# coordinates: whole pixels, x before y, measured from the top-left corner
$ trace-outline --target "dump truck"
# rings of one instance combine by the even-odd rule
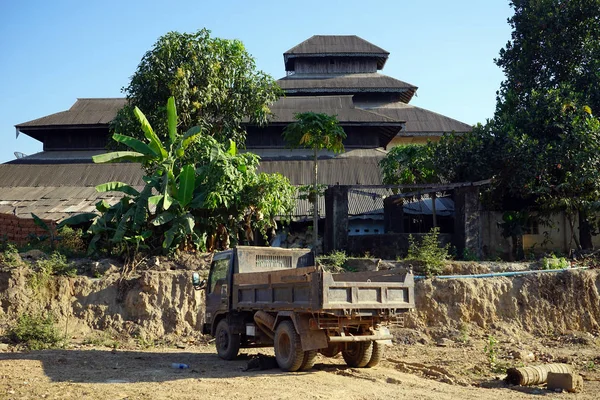
[[[382,358],[385,345],[391,343],[390,325],[402,325],[404,313],[414,308],[414,277],[411,271],[402,270],[331,273],[316,265],[313,252],[309,249],[289,249],[265,247],[240,246],[214,255],[207,280],[200,281],[199,275],[194,273],[194,288],[205,291],[206,305],[203,333],[213,335],[217,352],[222,359],[231,360],[237,356],[240,348],[265,347],[273,346],[277,363],[283,371],[310,370],[313,366],[318,352],[330,358],[341,352],[346,365],[359,368],[376,366]]]

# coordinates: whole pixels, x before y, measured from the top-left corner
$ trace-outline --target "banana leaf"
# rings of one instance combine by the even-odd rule
[[[119,152],[114,152],[97,155],[92,157],[94,163],[102,163],[121,162],[125,161],[134,162],[141,162],[145,161],[149,158],[142,153],[131,151],[117,151]]]
[[[129,185],[123,182],[113,181],[96,186],[96,190],[99,192],[117,191],[122,192],[131,196],[138,196],[140,193],[135,189]]]
[[[115,133],[112,137],[116,142],[122,143],[142,154],[146,156],[152,156],[156,157],[159,156],[152,148],[145,143],[139,140],[132,137],[119,134]]]

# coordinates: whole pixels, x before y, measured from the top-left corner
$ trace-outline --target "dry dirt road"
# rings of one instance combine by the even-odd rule
[[[597,381],[585,382],[584,392],[578,394],[556,393],[540,388],[509,387],[490,376],[482,376],[478,383],[460,376],[449,379],[433,370],[421,369],[424,374],[402,372],[410,370],[416,371],[428,360],[436,365],[449,364],[444,359],[457,359],[456,368],[478,361],[461,349],[443,349],[433,346],[412,347],[396,346],[387,353],[386,360],[376,367],[369,369],[347,368],[340,356],[330,359],[320,356],[314,369],[308,372],[296,373],[283,373],[277,369],[261,371],[244,371],[250,356],[242,355],[238,360],[226,362],[218,358],[211,345],[201,345],[182,350],[172,348],[144,350],[111,350],[107,348],[87,348],[25,352],[0,352],[0,399],[246,399],[436,399],[523,399],[541,397],[553,399],[600,399],[600,385]],[[171,363],[187,363],[191,368],[179,370],[172,368]],[[452,376],[452,365],[440,370]],[[259,349],[264,354],[272,354],[268,349]],[[449,383],[440,382],[440,376]]]

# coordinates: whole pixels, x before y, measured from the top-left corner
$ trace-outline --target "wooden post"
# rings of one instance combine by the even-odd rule
[[[434,191],[430,196],[432,203],[432,214],[433,224],[433,228],[436,228],[437,226],[436,207],[436,194]]]

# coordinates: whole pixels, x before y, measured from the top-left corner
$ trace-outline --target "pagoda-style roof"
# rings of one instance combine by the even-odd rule
[[[407,121],[401,134],[409,136],[439,136],[445,133],[464,133],[472,131],[472,126],[467,124],[432,111],[400,102],[396,102],[373,108],[373,111],[391,118]]]
[[[295,116],[298,113],[310,111],[318,113],[323,113],[331,115],[336,115],[339,122],[343,125],[356,123],[374,125],[386,125],[398,127],[399,130],[404,124],[404,121],[355,107],[352,99],[353,95],[340,95],[336,96],[304,96],[282,97],[270,107],[273,114],[273,120],[269,123],[283,123],[287,124],[296,121]]]
[[[286,71],[293,71],[295,62],[298,57],[326,57],[339,56],[368,57],[377,59],[377,68],[382,69],[389,55],[389,52],[355,35],[315,35],[310,38],[295,46],[284,53],[284,61]]]
[[[117,113],[126,103],[126,99],[122,98],[79,98],[69,110],[56,113],[16,125],[17,130],[24,132],[31,128],[35,129],[38,128],[64,126],[81,126],[100,125],[105,126],[113,120]]]
[[[378,73],[355,73],[351,74],[296,74],[287,76],[278,80],[278,84],[288,95],[303,94],[336,94],[377,93],[398,93],[402,101],[408,103],[412,98],[418,88],[412,84]]]

